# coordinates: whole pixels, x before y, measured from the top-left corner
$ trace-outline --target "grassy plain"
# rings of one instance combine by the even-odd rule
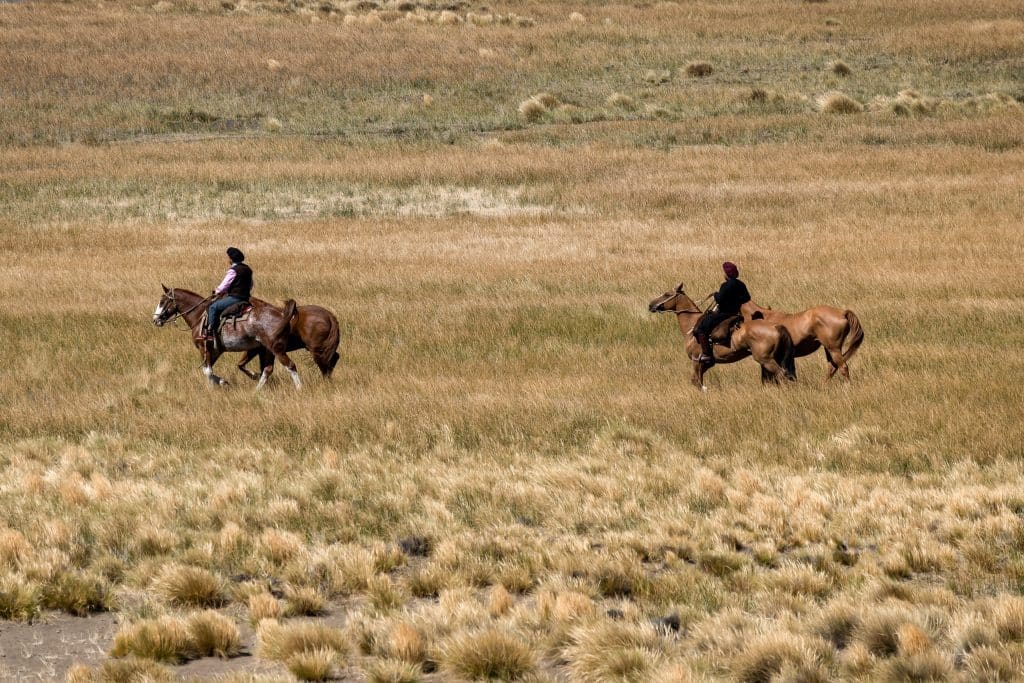
[[[511,3],[407,19],[351,6],[155,4],[1,4],[0,365],[0,619],[20,621],[113,609],[122,623],[102,665],[72,668],[73,680],[188,674],[181,662],[220,653],[238,678],[343,675],[381,681],[516,678],[528,680],[1011,680],[1024,665],[1024,496],[1021,226],[1024,221],[1024,30],[1009,3],[882,2],[617,4]],[[149,325],[162,283],[206,291],[219,280],[228,243],[247,251],[262,298],[324,304],[342,321],[341,364],[328,384],[300,351],[301,394],[280,376],[261,394],[232,370],[228,390],[206,388],[186,334]],[[799,360],[799,385],[764,389],[751,362],[713,369],[708,394],[693,391],[676,321],[647,314],[646,302],[681,281],[698,297],[715,288],[724,259],[736,260],[757,301],[791,311],[822,302],[855,309],[867,332],[849,383],[825,383],[822,357]],[[820,96],[843,90],[867,110],[843,116],[818,111]],[[529,122],[519,104],[543,91],[575,108],[547,107]],[[707,61],[711,76],[687,78],[686,64]],[[38,673],[30,660],[3,671],[8,676]]]

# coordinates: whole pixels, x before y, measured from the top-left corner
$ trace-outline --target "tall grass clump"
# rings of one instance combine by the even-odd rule
[[[443,644],[441,662],[445,669],[463,677],[476,680],[484,679],[519,680],[535,669],[536,663],[532,649],[519,637],[506,631],[497,629],[487,629],[479,632],[461,634]]]
[[[861,103],[844,93],[837,91],[833,91],[820,96],[817,100],[818,110],[824,113],[837,114],[850,114],[862,112],[865,108]]]
[[[228,602],[225,582],[204,568],[181,565],[169,565],[157,576],[152,585],[153,589],[172,605],[203,607],[220,607]]]

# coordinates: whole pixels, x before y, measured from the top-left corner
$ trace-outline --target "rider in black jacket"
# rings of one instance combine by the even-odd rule
[[[710,334],[717,325],[727,318],[739,314],[742,304],[749,302],[751,298],[745,284],[740,280],[738,267],[733,263],[728,261],[722,264],[726,278],[719,290],[713,295],[716,305],[707,311],[697,324],[694,330],[695,336],[701,347],[701,354],[698,360],[703,363],[713,365],[715,361]]]
[[[205,332],[205,338],[207,342],[215,341],[215,337],[219,324],[220,315],[226,309],[235,304],[249,301],[253,285],[252,269],[244,262],[245,257],[242,251],[234,247],[229,247],[226,252],[231,264],[221,284],[214,291],[214,295],[221,296],[209,306],[207,314],[207,328]]]

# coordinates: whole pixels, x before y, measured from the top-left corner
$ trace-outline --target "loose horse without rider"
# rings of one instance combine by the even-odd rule
[[[301,381],[294,363],[288,356],[286,351],[292,319],[296,314],[297,307],[294,300],[287,301],[283,310],[258,300],[251,301],[252,309],[241,318],[226,322],[220,332],[221,344],[208,344],[201,330],[205,314],[211,303],[211,299],[188,290],[163,287],[163,293],[153,314],[153,324],[160,327],[179,318],[184,319],[192,334],[193,342],[203,358],[202,371],[213,385],[228,384],[226,380],[214,374],[213,367],[220,355],[227,351],[247,351],[265,349],[269,361],[272,357],[283,364],[290,374],[297,389],[301,387]],[[263,386],[273,371],[273,363],[271,359],[262,369],[257,389]]]
[[[337,351],[340,339],[338,319],[328,309],[315,305],[302,305],[297,307],[296,315],[291,318],[285,351],[289,352],[300,349],[307,349],[325,379],[329,379],[340,357]],[[253,349],[245,351],[237,367],[244,374],[254,380],[259,379],[266,364],[274,362],[273,354],[265,350]],[[253,373],[245,367],[256,356],[260,357],[261,373]],[[251,300],[266,303],[255,298]]]
[[[864,334],[859,319],[853,311],[829,306],[817,306],[798,313],[786,313],[762,307],[750,300],[741,307],[744,318],[748,320],[758,317],[769,322],[785,326],[793,340],[795,357],[801,357],[812,354],[819,348],[823,348],[829,365],[826,379],[831,379],[837,371],[846,379],[850,379],[848,363],[863,341]],[[848,342],[847,348],[843,352],[843,346]]]
[[[714,345],[715,363],[733,363],[751,355],[762,368],[762,382],[770,381],[795,380],[793,372],[793,345],[791,337],[784,326],[758,320],[742,322],[732,333],[729,345]],[[670,312],[675,314],[681,331],[685,339],[685,348],[693,363],[692,383],[699,389],[706,390],[703,380],[708,365],[700,361],[701,347],[693,333],[694,327],[704,313],[694,301],[687,296],[681,282],[676,288],[652,300],[647,308],[653,313]]]

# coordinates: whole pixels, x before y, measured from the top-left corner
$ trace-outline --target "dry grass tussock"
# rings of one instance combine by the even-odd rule
[[[843,92],[835,91],[826,93],[817,98],[816,103],[819,110],[824,113],[835,114],[852,114],[864,111],[864,105]]]

